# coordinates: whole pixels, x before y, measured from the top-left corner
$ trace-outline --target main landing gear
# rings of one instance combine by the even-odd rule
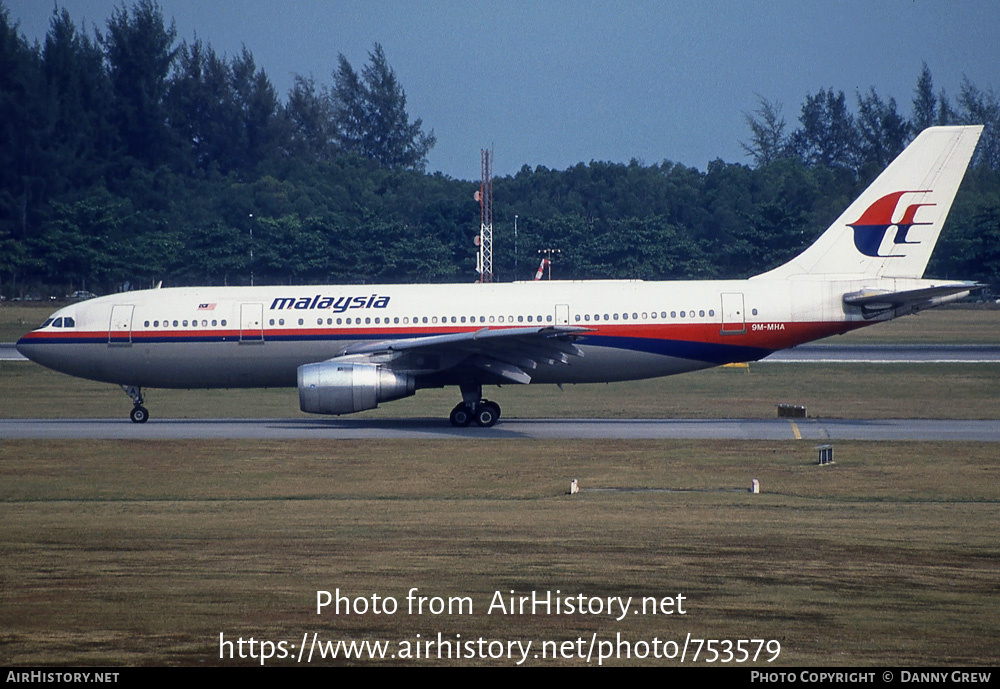
[[[473,422],[482,427],[492,427],[499,420],[501,412],[499,405],[489,400],[482,400],[478,405],[471,407],[463,402],[458,404],[451,412],[450,421],[453,426],[460,427],[468,426]]]
[[[496,403],[482,398],[482,392],[481,385],[461,385],[463,400],[450,413],[450,421],[453,426],[460,427],[468,426],[474,422],[481,427],[493,427],[501,417],[501,407]]]
[[[131,398],[134,406],[129,416],[134,423],[144,423],[149,419],[149,411],[143,406],[144,400],[139,386],[129,386],[121,385],[123,391]]]

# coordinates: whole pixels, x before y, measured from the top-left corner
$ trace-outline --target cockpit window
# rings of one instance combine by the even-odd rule
[[[71,317],[50,317],[38,328],[41,329],[48,327],[61,328],[70,328],[75,327],[75,319]]]

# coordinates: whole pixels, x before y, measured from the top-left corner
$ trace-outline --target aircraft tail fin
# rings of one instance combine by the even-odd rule
[[[759,279],[782,279],[813,275],[853,277],[887,277],[918,278],[922,276],[983,129],[981,125],[970,126],[933,127],[925,130],[906,148],[812,245],[788,263],[755,277]]]

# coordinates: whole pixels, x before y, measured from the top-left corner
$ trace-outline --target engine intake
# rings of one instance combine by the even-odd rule
[[[341,415],[376,408],[378,403],[394,400],[413,395],[415,391],[415,381],[412,376],[398,373],[377,364],[337,362],[328,361],[300,366],[298,370],[298,385],[301,411],[312,413]]]

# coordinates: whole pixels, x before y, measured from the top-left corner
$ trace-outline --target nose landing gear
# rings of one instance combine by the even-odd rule
[[[123,390],[132,400],[134,406],[130,414],[131,420],[135,423],[145,423],[149,418],[149,411],[143,406],[144,400],[139,386],[129,386],[121,385]]]

